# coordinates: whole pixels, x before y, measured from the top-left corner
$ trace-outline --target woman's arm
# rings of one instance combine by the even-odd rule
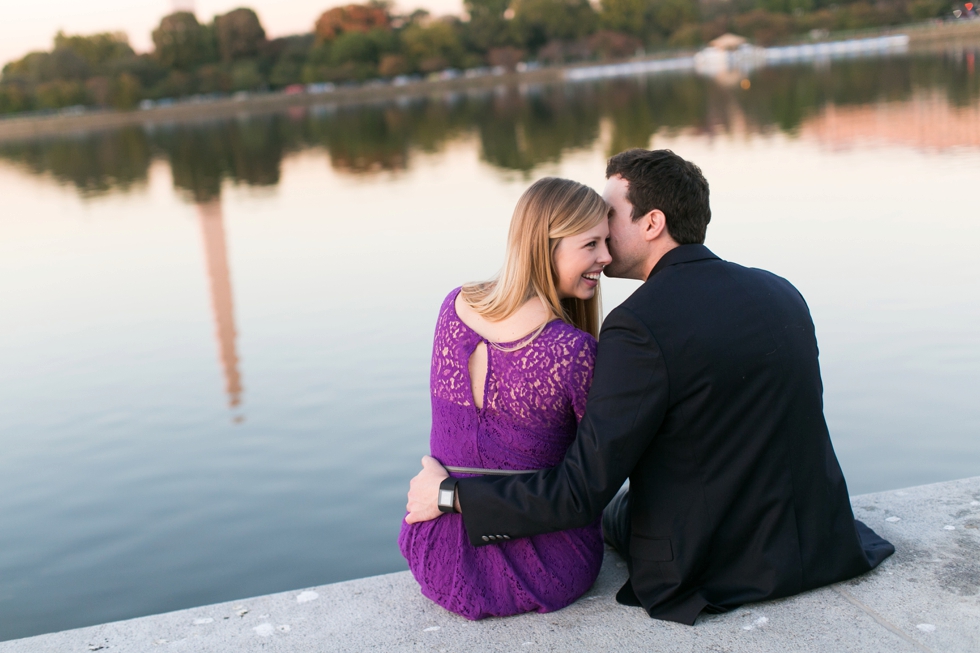
[[[582,336],[582,342],[581,346],[572,359],[564,383],[577,424],[581,423],[586,410],[588,396],[593,379],[596,355],[596,342],[590,335]]]

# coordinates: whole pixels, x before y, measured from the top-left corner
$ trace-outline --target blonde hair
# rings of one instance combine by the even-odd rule
[[[558,318],[597,337],[600,324],[600,295],[598,285],[592,298],[585,300],[574,298],[559,299],[556,283],[557,273],[554,262],[554,253],[562,238],[587,232],[607,218],[608,207],[600,195],[587,186],[571,180],[547,177],[536,181],[520,197],[512,216],[504,265],[495,279],[464,285],[461,292],[463,300],[483,317],[495,321],[506,319],[532,298],[538,297],[552,315],[549,321]],[[542,331],[547,322],[514,348],[525,346]]]

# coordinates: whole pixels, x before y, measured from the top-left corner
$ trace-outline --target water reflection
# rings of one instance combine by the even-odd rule
[[[179,125],[148,131],[146,137],[154,151],[163,154],[170,163],[174,186],[195,203],[207,202],[219,196],[222,182],[227,179],[253,186],[274,186],[280,181],[280,168],[287,141],[282,132],[283,119],[265,116],[254,118],[188,125]]]
[[[138,127],[128,127],[108,132],[77,134],[56,138],[0,144],[0,157],[19,164],[24,168],[39,175],[50,175],[60,182],[73,185],[83,194],[99,194],[111,191],[125,191],[145,183],[148,169],[153,155],[151,150],[152,144],[146,133]]]
[[[257,187],[278,185],[283,157],[291,152],[313,148],[325,149],[333,169],[357,175],[377,171],[399,172],[408,169],[415,152],[439,152],[451,141],[467,135],[478,138],[481,158],[495,168],[526,173],[543,164],[559,161],[566,152],[592,147],[600,137],[600,125],[609,125],[609,154],[634,146],[647,146],[660,130],[707,134],[782,131],[836,147],[849,142],[871,139],[923,148],[976,147],[979,139],[976,120],[980,81],[974,70],[974,50],[938,56],[842,61],[816,66],[765,68],[753,72],[748,90],[730,80],[684,75],[615,80],[587,84],[516,87],[354,107],[316,107],[279,114],[156,128],[128,128],[110,132],[0,145],[0,156],[40,174],[49,174],[87,194],[128,189],[144,181],[152,158],[165,158],[170,164],[174,185],[193,203],[207,202],[219,196],[223,180]]]
[[[242,387],[236,343],[237,332],[235,326],[233,299],[221,202],[217,198],[197,204],[198,214],[203,240],[204,249],[217,342],[230,407],[237,407],[241,402]],[[239,416],[233,419],[237,422],[241,422],[243,418]]]
[[[862,143],[873,142],[910,146],[918,149],[939,151],[957,147],[980,148],[980,105],[960,107],[951,105],[946,99],[935,94],[923,94],[906,102],[848,107],[829,105],[817,115],[805,122],[801,130],[802,135],[813,138],[822,144],[837,149],[846,149]]]

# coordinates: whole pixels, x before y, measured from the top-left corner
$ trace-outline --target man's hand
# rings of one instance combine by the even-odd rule
[[[411,480],[407,506],[409,513],[405,519],[408,524],[431,520],[442,515],[437,503],[439,486],[449,475],[439,462],[430,456],[424,456],[421,461],[423,467],[422,471]]]

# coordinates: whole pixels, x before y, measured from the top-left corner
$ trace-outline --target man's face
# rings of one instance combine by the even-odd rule
[[[609,246],[612,262],[606,266],[604,273],[610,277],[631,278],[644,280],[644,265],[648,253],[645,240],[640,227],[641,221],[633,222],[632,217],[633,206],[627,199],[628,181],[618,174],[608,179],[602,197],[610,207],[609,216]]]

